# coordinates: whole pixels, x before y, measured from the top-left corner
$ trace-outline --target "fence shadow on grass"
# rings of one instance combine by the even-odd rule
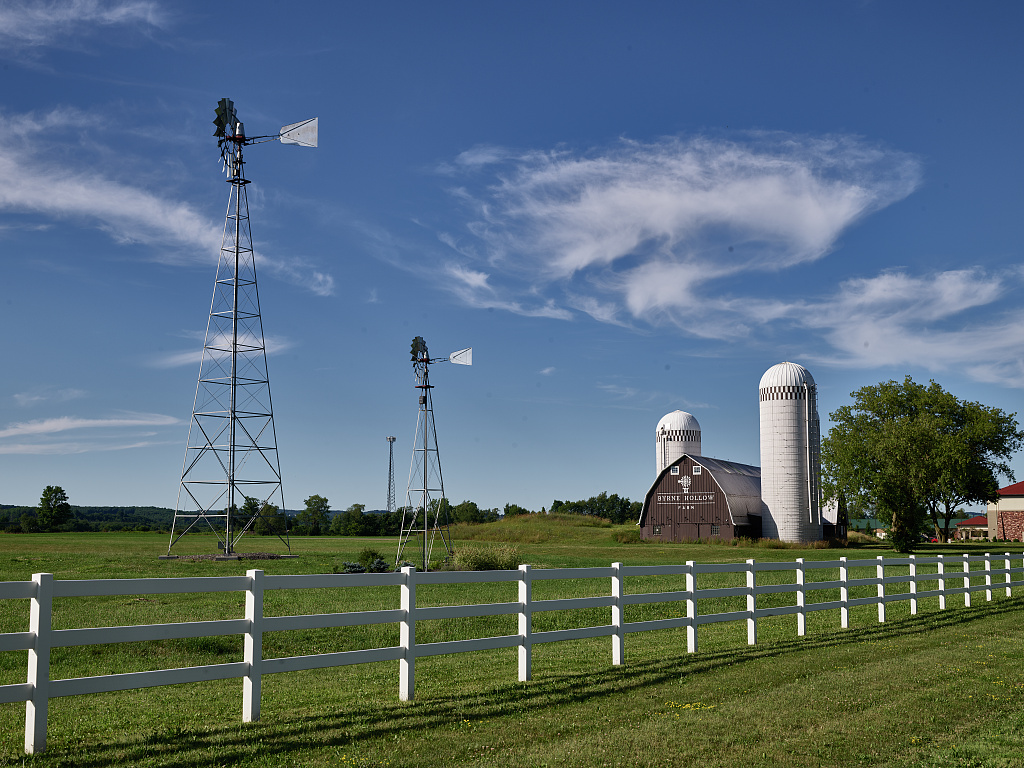
[[[243,765],[274,756],[287,759],[308,750],[337,749],[359,750],[359,746],[385,738],[395,739],[396,750],[401,750],[401,737],[438,729],[454,730],[463,721],[475,722],[508,716],[540,716],[550,709],[628,694],[647,687],[680,680],[681,676],[690,676],[798,653],[878,641],[901,639],[1011,613],[1019,613],[1024,607],[1024,598],[1013,597],[971,608],[952,608],[866,627],[820,632],[808,636],[689,655],[682,649],[677,657],[631,662],[619,667],[609,665],[596,671],[542,675],[529,682],[502,683],[489,689],[441,697],[424,697],[413,703],[360,702],[341,705],[335,713],[282,718],[276,716],[261,723],[201,728],[163,728],[139,737],[90,746],[86,752],[81,745],[68,747],[51,743],[49,752],[34,759],[67,767],[92,768],[154,761],[170,764],[209,767],[231,764]],[[16,762],[1,762],[6,765],[22,765],[20,756]]]

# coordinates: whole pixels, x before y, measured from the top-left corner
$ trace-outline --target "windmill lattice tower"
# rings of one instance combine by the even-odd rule
[[[278,135],[247,138],[230,99],[221,99],[215,123],[230,192],[211,306],[168,552],[185,533],[212,530],[224,555],[232,557],[238,540],[262,518],[290,551],[290,544],[283,515],[285,508],[254,256],[244,171],[243,146],[275,140],[303,146],[316,146],[316,119],[284,127]]]
[[[452,555],[448,515],[435,426],[432,399],[432,386],[429,382],[429,366],[434,363],[449,362],[472,365],[472,349],[466,349],[453,353],[447,358],[430,358],[424,338],[417,336],[413,341],[411,350],[419,405],[411,464],[396,563],[401,564],[409,540],[415,536],[421,537],[420,568],[428,570],[435,541],[439,537],[447,558]]]
[[[388,488],[386,510],[389,514],[395,511],[396,496],[395,489],[394,462],[394,454],[393,447],[397,437],[389,436],[386,439],[389,445],[389,459],[388,482]]]

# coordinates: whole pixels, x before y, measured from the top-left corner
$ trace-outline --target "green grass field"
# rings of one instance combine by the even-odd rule
[[[807,638],[797,638],[795,616],[759,620],[759,645],[748,648],[744,622],[701,626],[699,654],[687,655],[685,629],[627,635],[625,666],[613,667],[609,638],[534,646],[533,681],[518,683],[515,649],[419,659],[415,703],[399,702],[397,662],[264,677],[262,722],[241,724],[241,680],[51,699],[47,753],[27,759],[23,754],[24,704],[0,704],[0,765],[106,766],[110,765],[401,766],[512,765],[520,766],[763,765],[1024,766],[1024,588],[1008,599],[1000,587],[990,603],[978,592],[969,610],[954,596],[941,613],[935,598],[921,600],[919,616],[911,617],[908,603],[889,604],[887,623],[879,625],[874,605],[852,609],[850,630],[839,630],[838,610],[809,615]],[[150,534],[0,535],[0,580],[23,580],[45,570],[59,579],[237,575],[256,567],[270,574],[333,572],[368,546],[391,554],[392,539],[311,538],[292,541],[298,559],[225,562],[156,559],[167,550],[165,536]],[[565,567],[757,560],[871,558],[889,551],[871,546],[851,550],[787,549],[717,545],[618,544],[619,528],[536,518],[456,530],[457,547],[512,543],[534,567]],[[242,658],[241,637],[227,637],[54,649],[51,675],[57,678],[235,661]],[[230,593],[55,600],[54,628],[104,626],[242,617],[244,595]],[[397,644],[396,625],[266,634],[264,657],[298,655]],[[398,607],[398,588],[267,592],[267,616]],[[514,616],[420,623],[417,642],[515,633]],[[418,587],[418,604],[455,604],[515,600],[515,584]],[[608,623],[608,610],[535,614],[535,630]],[[534,598],[608,594],[605,580],[536,583]],[[28,629],[28,600],[0,602],[0,633]],[[0,653],[0,684],[25,682],[26,652]],[[918,555],[1021,551],[1021,545],[923,546]],[[627,621],[681,615],[679,603],[629,607]],[[627,579],[627,592],[682,588],[670,579]],[[700,613],[742,609],[742,597],[700,605]],[[181,552],[213,552],[213,541],[196,539],[176,546]],[[700,588],[738,585],[743,575],[728,574],[699,583]],[[238,549],[273,550],[269,541],[255,537]],[[810,600],[833,599],[823,591]]]

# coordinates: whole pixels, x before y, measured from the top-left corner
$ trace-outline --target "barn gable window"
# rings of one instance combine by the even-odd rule
[[[679,475],[680,473],[680,469],[678,465],[676,465],[671,467],[671,471],[670,474],[673,475]]]
[[[694,463],[692,474],[695,475],[700,475],[702,470],[702,469],[701,465],[695,464]]]

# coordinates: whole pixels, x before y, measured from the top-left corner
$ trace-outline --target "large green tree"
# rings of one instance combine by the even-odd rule
[[[261,536],[272,535],[283,536],[287,530],[287,519],[284,513],[275,505],[269,502],[263,503],[257,498],[246,496],[241,512],[243,523],[255,517],[252,527],[253,532]]]
[[[51,531],[70,521],[72,517],[72,511],[67,494],[61,486],[45,486],[37,510],[37,518],[39,527],[45,531]]]
[[[296,522],[301,532],[307,535],[322,535],[328,531],[330,523],[329,515],[330,507],[328,499],[319,495],[312,495],[304,501],[305,509],[298,513],[296,517]]]
[[[1014,479],[1008,460],[1021,447],[1024,437],[1013,415],[975,402],[963,402],[933,381],[927,386],[916,383],[908,375],[903,382],[891,381],[865,387],[853,393],[854,404],[841,407],[830,415],[834,426],[822,444],[823,488],[827,496],[844,499],[852,506],[874,509],[878,517],[890,523],[889,540],[897,551],[910,552],[929,519],[937,534],[945,540],[948,524],[961,504],[989,502],[997,498],[999,474]]]

